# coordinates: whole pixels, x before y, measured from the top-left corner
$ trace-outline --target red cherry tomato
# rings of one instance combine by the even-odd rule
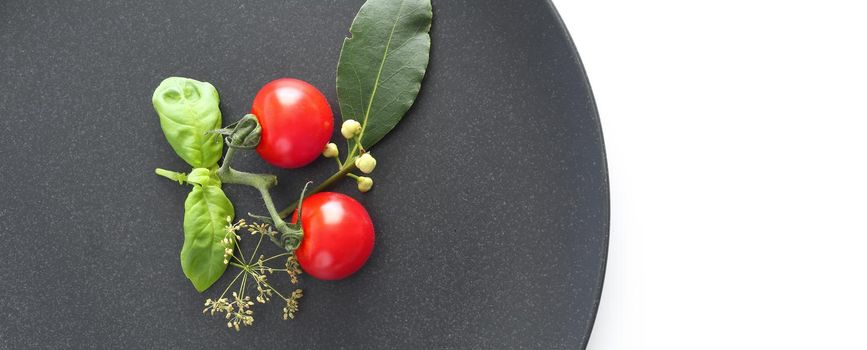
[[[304,235],[301,245],[296,251],[297,259],[305,273],[322,280],[336,280],[346,278],[360,269],[368,259],[373,249],[375,234],[372,222],[365,208],[354,199],[341,193],[329,192],[321,192],[306,198],[302,205],[302,224]],[[292,219],[294,223],[297,215],[293,213]]]
[[[300,80],[288,78],[281,78],[268,83],[258,92],[253,101],[252,114],[256,115],[262,128],[261,137],[257,150],[261,157],[272,165],[284,168],[297,168],[309,164],[319,156],[332,135],[334,119],[332,111],[324,95],[312,85]]]

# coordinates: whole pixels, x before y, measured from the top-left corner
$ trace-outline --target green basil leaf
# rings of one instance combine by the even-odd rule
[[[227,217],[230,221],[234,216],[234,210],[233,206],[222,190],[216,186],[204,186],[194,185],[185,202],[184,231],[185,240],[180,256],[182,268],[185,274],[198,291],[202,292],[212,285],[223,273],[228,265],[223,263],[224,246],[220,242],[226,237]],[[230,239],[234,239],[233,235]]]
[[[216,173],[216,169],[195,168],[186,177],[185,181],[188,183],[203,186],[214,186],[221,187],[221,182],[219,178]]]
[[[217,164],[222,155],[223,144],[221,135],[207,132],[221,127],[221,113],[219,107],[219,97],[215,88],[209,83],[181,77],[171,77],[164,80],[155,90],[152,100],[155,109],[159,116],[162,129],[169,143],[177,154],[190,165],[195,168],[209,168]]]
[[[432,19],[431,0],[368,0],[360,9],[350,28],[351,37],[344,39],[337,70],[337,90],[342,118],[358,120],[362,125],[361,143],[364,148],[371,147],[393,129],[413,103],[417,95],[429,61],[430,39],[429,33]]]

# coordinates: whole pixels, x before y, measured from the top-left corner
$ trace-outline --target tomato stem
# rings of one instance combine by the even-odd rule
[[[306,182],[299,199],[297,203],[298,203],[298,205],[296,219],[295,223],[300,226],[302,222],[302,211],[303,199],[305,198],[306,192],[309,186],[312,182],[313,181],[309,181],[307,182]]]
[[[339,170],[312,190],[307,192],[309,182],[305,185],[299,200],[278,213],[270,194],[270,188],[276,185],[277,179],[275,175],[250,173],[233,169],[230,165],[238,149],[251,148],[247,144],[248,139],[253,139],[258,143],[259,129],[252,130],[238,138],[231,137],[239,132],[237,127],[226,139],[229,147],[220,166],[215,173],[222,183],[229,184],[238,184],[252,187],[258,190],[268,211],[273,226],[281,234],[272,236],[270,241],[292,253],[297,248],[303,237],[303,231],[300,224],[300,209],[298,214],[299,218],[296,224],[290,225],[284,219],[291,215],[304,199],[329,187],[347,175],[355,177],[350,172],[356,168],[354,162],[355,149],[347,155],[345,163],[336,158]],[[157,173],[162,176],[178,181],[179,175],[159,169]],[[258,123],[254,115],[248,115],[244,118],[251,119],[254,123]]]
[[[269,213],[274,228],[280,233],[280,237],[272,236],[271,238],[272,242],[284,249],[291,251],[297,246],[290,248],[286,243],[290,241],[289,238],[293,238],[291,242],[300,242],[300,237],[295,237],[298,233],[289,226],[281,217],[277,211],[270,194],[270,188],[277,184],[277,180],[276,176],[268,174],[258,174],[239,171],[231,168],[230,164],[237,150],[235,147],[230,147],[227,151],[222,164],[217,171],[217,175],[222,183],[229,184],[236,184],[249,186],[258,190]],[[292,237],[285,237],[288,235]]]
[[[355,169],[354,161],[348,158],[343,167],[339,169],[339,171],[335,173],[325,180],[314,189],[306,192],[304,196],[299,201],[293,203],[278,213],[280,218],[285,218],[292,214],[301,200],[321,191],[326,189],[332,185],[338,180],[342,179],[344,177],[350,172]]]
[[[239,171],[232,168],[229,165],[236,150],[235,148],[229,148],[221,166],[217,171],[217,175],[223,183],[247,185],[258,189],[260,188],[267,191],[269,188],[274,186],[277,182],[276,176],[268,174],[258,174]]]

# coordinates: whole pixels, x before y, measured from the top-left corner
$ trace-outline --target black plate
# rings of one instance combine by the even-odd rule
[[[418,101],[405,119],[375,150],[379,162],[374,191],[360,196],[348,180],[335,189],[361,199],[374,219],[378,236],[372,258],[358,274],[341,282],[301,281],[306,294],[297,320],[280,321],[280,305],[257,306],[256,325],[239,333],[227,330],[223,320],[202,315],[203,300],[222,291],[227,275],[205,294],[197,294],[181,272],[178,255],[182,241],[182,208],[187,190],[153,174],[154,167],[187,170],[165,141],[150,102],[152,91],[165,76],[180,75],[211,82],[219,89],[226,123],[246,113],[258,88],[275,78],[292,75],[320,87],[335,107],[335,69],[341,43],[362,1],[164,1],[159,4],[131,0],[98,2],[5,0],[0,3],[0,154],[3,201],[0,234],[5,260],[0,266],[4,295],[0,304],[0,347],[223,348],[246,344],[258,348],[582,348],[587,342],[600,296],[608,239],[608,183],[601,131],[589,85],[569,37],[551,4],[543,1],[434,1],[432,59]],[[322,160],[299,172],[269,168],[253,152],[242,155],[237,168],[278,174],[282,184],[274,191],[280,206],[290,203],[305,179],[321,179],[333,171],[333,163]],[[238,213],[262,212],[261,201],[251,189],[226,186]]]

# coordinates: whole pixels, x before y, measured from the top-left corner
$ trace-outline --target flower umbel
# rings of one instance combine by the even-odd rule
[[[298,284],[298,277],[302,272],[294,254],[287,252],[266,258],[263,254],[257,255],[259,248],[264,237],[271,237],[277,234],[269,224],[261,223],[248,224],[242,219],[235,223],[228,222],[226,228],[226,236],[221,242],[224,247],[224,262],[241,269],[218,298],[214,299],[209,298],[205,301],[203,313],[213,316],[217,314],[224,314],[227,321],[227,327],[239,331],[242,326],[252,326],[254,319],[254,313],[252,308],[256,302],[263,304],[268,302],[276,296],[287,304],[283,309],[283,319],[294,319],[299,307],[299,299],[303,296],[302,289],[296,289],[286,297],[270,284],[268,275],[278,272],[286,272],[290,277],[291,284]],[[245,228],[252,236],[259,236],[255,247],[250,257],[246,259],[239,244],[240,238],[238,232]],[[287,257],[283,268],[270,267],[267,263],[282,257]],[[231,297],[227,297],[227,293],[234,287],[238,289],[231,292]],[[254,299],[251,289],[254,285],[256,290]]]

